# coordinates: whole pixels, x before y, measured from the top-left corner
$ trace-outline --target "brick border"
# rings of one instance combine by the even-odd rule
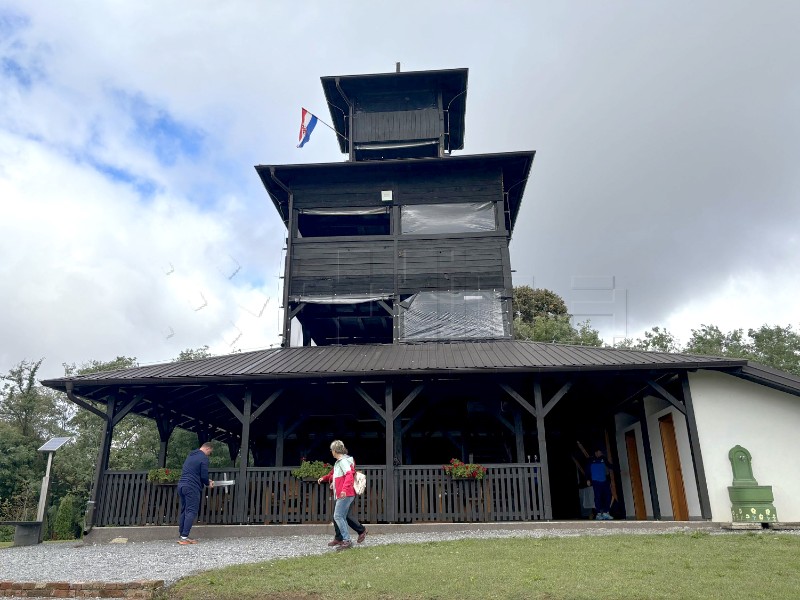
[[[141,580],[130,582],[23,582],[0,581],[0,597],[37,598],[128,598],[150,600],[154,598],[156,594],[164,589],[164,580]]]

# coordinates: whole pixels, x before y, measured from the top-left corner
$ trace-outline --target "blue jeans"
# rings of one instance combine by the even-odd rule
[[[193,486],[185,485],[179,485],[178,490],[180,500],[179,533],[181,537],[188,537],[191,529],[198,514],[200,502],[200,494],[201,490]]]
[[[610,509],[611,499],[611,492],[610,483],[608,480],[604,481],[596,481],[592,480],[592,485],[594,493],[595,506],[597,513],[608,513]]]
[[[347,496],[343,498],[337,498],[334,511],[334,521],[341,535],[344,542],[350,542],[350,535],[347,523],[347,517],[351,506],[356,496]]]

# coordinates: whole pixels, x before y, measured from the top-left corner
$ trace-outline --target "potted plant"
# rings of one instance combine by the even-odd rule
[[[176,484],[180,478],[181,474],[180,470],[164,468],[159,468],[157,469],[153,469],[148,472],[147,479],[150,482],[157,484]]]
[[[328,474],[332,468],[330,464],[322,461],[308,461],[304,458],[302,458],[300,467],[299,467],[291,471],[291,473],[294,477],[308,481],[312,480],[315,481],[321,477]]]
[[[465,463],[455,458],[450,460],[449,464],[443,465],[443,470],[454,479],[474,479],[478,480],[484,478],[487,471],[486,467],[478,464],[469,463]]]

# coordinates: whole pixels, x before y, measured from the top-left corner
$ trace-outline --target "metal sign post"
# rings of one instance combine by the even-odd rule
[[[41,489],[36,520],[40,522],[44,523],[45,513],[47,504],[49,489],[49,483],[53,456],[55,451],[72,439],[71,437],[58,437],[50,440],[37,450],[40,452],[48,452],[46,472],[42,480]],[[42,531],[45,529],[42,526]]]

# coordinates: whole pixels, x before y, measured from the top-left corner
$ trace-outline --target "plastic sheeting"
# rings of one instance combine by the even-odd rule
[[[335,208],[327,208],[301,209],[297,212],[304,215],[327,216],[333,216],[356,215],[354,216],[384,214],[389,212],[389,207],[339,207]]]
[[[418,205],[404,205],[401,209],[401,234],[430,234],[480,232],[495,231],[497,227],[493,202],[477,203],[434,204]]]
[[[511,337],[504,309],[504,304],[499,291],[462,291],[460,292],[421,292],[401,303],[400,318],[400,341],[472,339],[486,339]]]
[[[347,295],[325,296],[314,295],[316,296],[296,296],[292,297],[292,301],[312,304],[356,304],[389,299],[391,295]]]

